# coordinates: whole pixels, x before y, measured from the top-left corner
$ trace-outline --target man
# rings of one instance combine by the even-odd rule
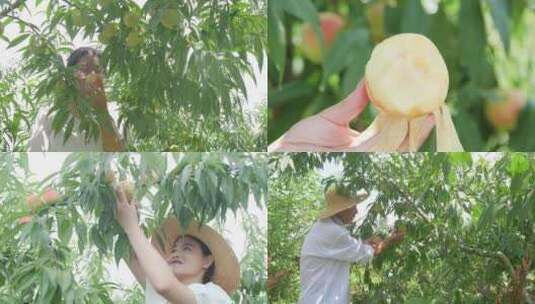
[[[29,151],[104,151],[108,152],[123,151],[124,148],[119,135],[115,127],[113,119],[108,110],[107,101],[103,84],[103,76],[99,62],[100,52],[95,49],[87,47],[83,47],[72,52],[67,61],[67,66],[76,68],[75,75],[80,96],[87,100],[101,118],[99,121],[99,135],[97,139],[91,138],[86,142],[84,134],[78,131],[79,118],[84,109],[79,109],[73,104],[69,108],[70,114],[76,118],[76,122],[71,135],[65,143],[64,139],[65,135],[62,129],[56,134],[52,127],[53,117],[48,115],[50,108],[42,109],[37,116],[36,120],[29,143]]]
[[[350,303],[349,278],[351,263],[368,263],[373,257],[378,255],[391,244],[401,241],[404,236],[404,232],[394,232],[386,241],[376,237],[363,241],[353,238],[344,226],[352,223],[357,211],[357,205],[368,197],[368,193],[359,193],[356,198],[351,198],[337,194],[335,189],[331,188],[326,193],[326,209],[321,212],[319,219],[313,226],[305,238],[301,253],[300,262],[301,284],[300,304],[317,304],[322,303],[329,304],[336,303],[345,304]]]

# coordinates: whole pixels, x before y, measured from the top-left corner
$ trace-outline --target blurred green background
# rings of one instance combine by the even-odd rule
[[[447,102],[450,107],[456,127],[463,145],[467,151],[535,151],[535,137],[530,133],[535,127],[535,0],[361,0],[355,1],[333,0],[270,0],[268,10],[269,78],[269,104],[268,139],[271,143],[298,121],[340,101],[354,89],[363,76],[365,65],[374,46],[383,39],[396,34],[406,32],[420,33],[430,38],[437,46],[445,59],[450,75],[450,87]],[[312,49],[303,42],[303,24],[308,24],[317,37],[324,37],[321,60],[308,55]],[[329,44],[330,34],[324,36],[325,26],[320,27],[320,15],[323,11],[338,14],[345,24],[339,31],[332,33],[333,41]],[[352,122],[352,127],[362,131],[370,124],[378,111],[369,106],[359,119]],[[435,149],[433,134],[421,150],[428,151]]]

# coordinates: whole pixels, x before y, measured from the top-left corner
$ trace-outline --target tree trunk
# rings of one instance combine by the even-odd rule
[[[512,304],[525,304],[525,294],[526,278],[529,271],[531,265],[531,261],[530,257],[526,254],[522,260],[522,262],[519,266],[515,267],[510,283],[509,290],[509,302]]]

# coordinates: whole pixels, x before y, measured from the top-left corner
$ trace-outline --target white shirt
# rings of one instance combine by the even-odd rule
[[[301,291],[299,304],[317,304],[321,303],[330,304],[345,304],[350,303],[349,284],[349,275],[351,263],[366,263],[370,261],[373,256],[374,251],[372,247],[352,237],[341,221],[338,218],[333,217],[317,221],[305,238],[301,253],[300,261]]]
[[[230,298],[223,289],[219,286],[211,282],[205,284],[196,283],[188,285],[188,286],[193,292],[196,298],[197,304],[231,304],[232,302]],[[146,280],[145,300],[145,304],[164,304],[168,303],[167,300],[156,292],[148,280]]]
[[[28,147],[28,152],[73,152],[86,151],[103,152],[103,145],[100,136],[97,139],[91,138],[86,143],[84,134],[78,131],[78,122],[75,123],[72,133],[68,140],[64,145],[64,134],[63,130],[59,130],[59,132],[55,135],[52,127],[53,115],[46,116],[50,109],[48,106],[39,111],[32,129],[32,133]],[[114,125],[115,132],[117,132],[117,130]]]

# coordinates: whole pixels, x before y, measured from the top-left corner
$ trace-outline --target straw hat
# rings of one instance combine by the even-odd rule
[[[352,198],[338,194],[335,188],[331,188],[326,191],[325,196],[326,204],[326,208],[320,212],[319,217],[320,219],[324,219],[332,216],[342,211],[350,208],[365,200],[369,195],[366,191],[359,191],[356,196],[357,197]]]
[[[179,222],[176,218],[168,218],[160,227],[157,231],[164,245],[164,250],[162,250],[155,234],[151,237],[151,242],[162,255],[167,256],[171,251],[174,243],[179,236],[186,235],[190,235],[202,241],[210,250],[214,258],[215,270],[212,280],[213,283],[218,285],[226,291],[230,295],[237,289],[240,279],[240,266],[237,258],[234,252],[221,235],[211,228],[205,225],[199,226],[198,222],[192,221],[186,230],[183,230]]]

